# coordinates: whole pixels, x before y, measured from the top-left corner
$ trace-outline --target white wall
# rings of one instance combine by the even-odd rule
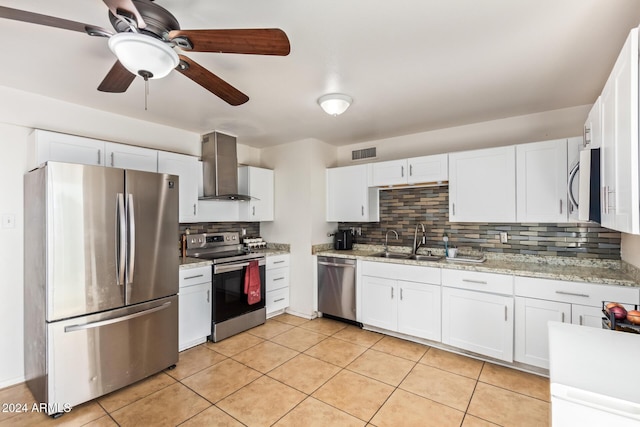
[[[290,279],[290,311],[308,317],[313,315],[315,290],[314,279],[314,258],[311,253],[311,245],[331,241],[325,234],[333,228],[326,222],[324,205],[325,195],[324,184],[325,168],[335,163],[336,148],[317,140],[309,139],[264,149],[261,154],[262,166],[275,170],[275,221],[261,223],[261,234],[267,241],[289,243],[291,248]]]
[[[144,146],[187,154],[200,155],[200,136],[191,132],[133,119],[6,88],[0,86],[0,167],[0,216],[8,214],[16,216],[16,227],[11,229],[0,228],[0,316],[0,388],[22,381],[24,377],[23,360],[23,208],[23,175],[26,171],[28,137],[34,127]]]
[[[584,122],[592,105],[585,105],[576,107],[502,119],[456,127],[355,144],[345,146],[338,148],[338,162],[340,166],[352,164],[351,151],[371,147],[377,147],[377,158],[370,161],[392,160],[425,155],[454,152],[472,149],[492,147],[547,140],[582,135]]]
[[[627,262],[635,267],[640,268],[640,236],[622,233],[621,238],[621,256],[622,260]]]

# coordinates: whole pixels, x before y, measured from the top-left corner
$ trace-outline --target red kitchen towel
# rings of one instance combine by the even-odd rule
[[[252,260],[254,261],[250,261],[245,273],[244,282],[244,292],[247,296],[247,301],[249,305],[257,303],[261,301],[261,293],[260,291],[261,285],[259,268],[259,264],[257,260]]]

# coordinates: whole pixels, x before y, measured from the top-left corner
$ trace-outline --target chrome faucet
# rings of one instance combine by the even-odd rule
[[[388,252],[388,236],[390,232],[393,232],[395,235],[397,241],[399,238],[398,233],[394,230],[388,230],[386,233],[385,238],[384,253]]]
[[[420,223],[416,225],[414,235],[413,250],[412,254],[416,255],[418,248],[422,245],[423,241],[423,240],[426,236],[426,231],[424,225]],[[422,237],[418,243],[417,238],[418,227],[422,227]]]

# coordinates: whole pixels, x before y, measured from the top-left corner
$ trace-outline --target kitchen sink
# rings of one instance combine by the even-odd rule
[[[441,256],[429,255],[412,254],[407,258],[411,260],[422,261],[438,261],[443,258]]]
[[[392,252],[384,252],[373,255],[375,257],[387,258],[394,259],[408,259],[410,255],[409,254]]]

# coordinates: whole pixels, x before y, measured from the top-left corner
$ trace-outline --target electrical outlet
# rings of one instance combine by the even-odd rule
[[[241,231],[241,235],[244,236],[247,234],[247,230],[244,228],[242,228]]]
[[[507,232],[500,232],[500,242],[503,243],[507,243],[508,241],[508,236]]]

